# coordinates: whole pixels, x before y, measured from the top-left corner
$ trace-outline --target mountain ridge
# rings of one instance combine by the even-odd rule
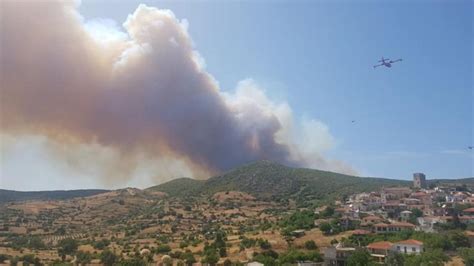
[[[242,191],[257,197],[266,199],[297,198],[314,199],[333,198],[337,196],[352,194],[359,192],[373,191],[385,186],[411,186],[412,182],[407,180],[373,177],[363,177],[307,168],[296,168],[287,166],[270,161],[263,160],[250,163],[237,167],[219,175],[202,180],[185,177],[177,178],[161,184],[143,189],[142,191],[163,192],[173,197],[195,196],[225,191]],[[19,191],[0,189],[0,203],[5,202],[35,200],[61,200],[79,197],[91,196],[115,190],[97,189],[61,190],[43,191]],[[466,184],[474,186],[474,177],[458,179],[428,179],[427,184]]]

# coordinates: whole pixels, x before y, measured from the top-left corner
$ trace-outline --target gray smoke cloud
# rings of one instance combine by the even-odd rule
[[[92,160],[101,170],[104,178],[131,178],[136,168],[147,168],[151,175],[165,176],[191,175],[197,177],[205,177],[254,160],[267,159],[295,166],[305,166],[353,174],[353,169],[342,162],[326,159],[320,154],[334,147],[335,141],[324,124],[314,120],[296,121],[288,104],[272,102],[252,79],[241,80],[234,93],[222,93],[217,82],[205,69],[202,57],[194,50],[192,40],[187,30],[188,21],[177,19],[171,11],[141,5],[125,20],[124,33],[107,20],[85,21],[78,12],[76,3],[48,1],[1,1],[1,34],[1,133],[17,139],[31,135],[44,136],[48,141],[49,149],[58,155],[56,159],[65,160],[79,168],[86,168]]]

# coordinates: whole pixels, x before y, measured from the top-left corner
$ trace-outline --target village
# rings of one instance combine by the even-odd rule
[[[352,236],[357,239],[374,234],[382,235],[416,231],[430,233],[436,233],[448,229],[462,229],[464,235],[469,241],[470,248],[474,246],[474,222],[474,195],[462,184],[454,184],[441,186],[427,185],[426,176],[422,173],[414,173],[413,178],[413,187],[397,187],[383,188],[379,191],[351,195],[345,202],[337,201],[334,213],[339,216],[338,223],[345,229],[355,229]],[[399,241],[388,241],[384,240],[369,243],[365,246],[343,243],[338,243],[324,250],[325,265],[344,265],[346,261],[356,249],[365,248],[377,263],[384,264],[388,256],[393,253],[408,254],[422,254],[425,250],[424,242],[414,239],[406,239]],[[328,220],[321,219],[314,221],[318,227],[330,234],[332,229],[328,224]]]
[[[474,245],[474,196],[469,188],[462,184],[428,184],[424,174],[415,173],[412,186],[383,187],[376,191],[353,194],[313,207],[297,207],[294,200],[283,201],[263,200],[244,192],[234,191],[217,192],[211,196],[175,198],[160,192],[128,188],[87,197],[61,200],[13,202],[1,205],[0,228],[0,265],[15,265],[19,263],[40,265],[254,265],[353,265],[353,260],[362,254],[369,263],[383,265],[412,265],[426,257],[440,261],[445,265],[463,265],[460,254]],[[392,264],[403,259],[404,263]]]

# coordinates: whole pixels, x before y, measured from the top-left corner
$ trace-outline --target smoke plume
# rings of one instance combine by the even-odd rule
[[[1,1],[1,40],[1,133],[20,139],[26,136],[43,136],[58,160],[65,160],[79,168],[86,168],[92,160],[107,178],[131,178],[138,168],[145,168],[153,175],[178,176],[184,174],[196,177],[205,177],[253,160],[267,159],[295,166],[305,166],[350,173],[351,168],[340,162],[326,159],[320,154],[332,147],[335,141],[324,124],[314,120],[295,120],[289,104],[272,102],[252,79],[240,81],[234,93],[222,93],[216,80],[206,71],[201,56],[194,50],[192,40],[187,30],[187,21],[177,19],[171,11],[141,5],[128,17],[121,30],[108,20],[86,21],[79,15],[75,2],[36,1]]]

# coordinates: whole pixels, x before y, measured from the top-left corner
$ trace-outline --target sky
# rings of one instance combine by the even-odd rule
[[[123,24],[140,4],[161,9],[170,9],[179,21],[184,19],[194,50],[198,52],[205,71],[214,78],[222,94],[235,94],[241,83],[249,80],[263,92],[268,101],[290,106],[294,123],[301,123],[303,129],[309,124],[304,121],[314,121],[319,129],[314,135],[297,135],[290,143],[313,143],[324,160],[342,162],[358,175],[405,179],[411,179],[413,172],[424,172],[428,178],[454,178],[474,176],[474,151],[467,148],[474,144],[473,68],[472,40],[473,10],[471,1],[194,1],[102,1],[82,0],[78,10],[85,22],[98,21],[102,24],[113,25],[126,36]],[[144,187],[168,180],[150,178],[146,172],[134,171],[139,177],[112,183],[99,181],[92,172],[72,170],[42,147],[42,137],[25,137],[22,142],[12,141],[10,136],[3,136],[0,188],[26,190],[87,188],[133,186]],[[391,59],[404,58],[390,68],[372,68],[382,56]],[[325,163],[329,170],[339,170],[333,163]]]

